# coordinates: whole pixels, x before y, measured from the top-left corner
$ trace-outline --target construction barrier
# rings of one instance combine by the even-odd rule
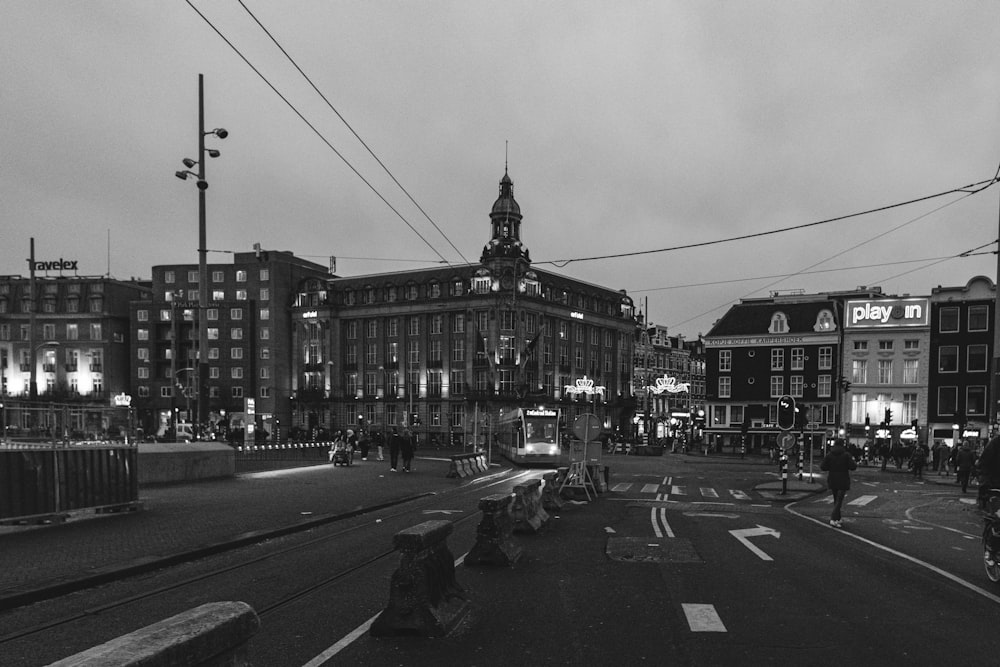
[[[542,506],[541,497],[541,479],[535,479],[524,483],[514,486],[514,498],[511,508],[511,513],[514,523],[513,532],[535,533],[549,520],[549,515]]]
[[[391,577],[388,605],[371,624],[370,634],[375,637],[409,635],[431,637],[443,637],[460,622],[469,609],[464,591],[455,578],[454,558],[447,545],[447,537],[453,530],[453,523],[442,520],[431,520],[396,533],[393,539],[394,548],[401,551],[400,564]]]
[[[544,483],[542,487],[542,507],[547,511],[560,511],[565,503],[559,493],[559,487],[564,477],[567,468],[561,468],[556,471],[545,473],[542,477]],[[563,476],[560,476],[561,472]]]
[[[484,472],[488,471],[488,466],[485,452],[473,452],[475,453],[453,455],[450,457],[451,461],[449,470],[446,477],[453,478],[457,477],[462,478]]]
[[[513,521],[509,511],[513,498],[510,494],[496,494],[479,499],[479,509],[484,513],[477,529],[476,542],[463,561],[467,566],[476,565],[513,565],[523,554],[522,549],[512,542]]]
[[[259,617],[250,606],[242,602],[229,601],[207,603],[54,663],[49,667],[139,667],[165,667],[178,665],[203,666],[249,667],[247,644],[260,627]]]

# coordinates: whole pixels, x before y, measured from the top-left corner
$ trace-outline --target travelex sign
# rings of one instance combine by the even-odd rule
[[[913,327],[928,326],[930,313],[928,300],[920,298],[912,299],[888,299],[853,301],[847,301],[845,328]]]
[[[69,270],[76,271],[78,268],[78,260],[67,260],[60,258],[59,260],[53,261],[35,261],[32,268],[36,271],[52,271],[56,270],[60,271]]]

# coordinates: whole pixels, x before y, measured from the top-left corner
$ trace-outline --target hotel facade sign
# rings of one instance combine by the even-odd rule
[[[722,348],[745,347],[800,345],[831,345],[839,343],[837,334],[824,334],[820,335],[771,335],[749,336],[731,336],[715,338],[708,338],[704,341],[706,348]]]
[[[908,298],[906,299],[883,299],[848,301],[845,310],[845,329],[880,328],[921,327],[929,326],[930,311],[928,298]]]

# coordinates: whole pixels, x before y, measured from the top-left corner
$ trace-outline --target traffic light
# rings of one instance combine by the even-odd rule
[[[795,427],[796,420],[795,400],[790,396],[786,395],[779,398],[777,402],[777,424],[780,430],[789,430]]]
[[[417,426],[421,423],[419,415],[416,411],[409,414],[410,426]]]
[[[891,408],[886,408],[885,411],[885,424],[888,425],[892,423],[892,412]]]

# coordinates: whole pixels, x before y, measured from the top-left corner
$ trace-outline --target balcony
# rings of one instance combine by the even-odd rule
[[[99,362],[91,362],[89,367],[91,372],[103,372],[103,364]]]
[[[30,372],[31,368],[31,367],[30,363],[21,363],[19,367],[21,372]]]
[[[56,371],[56,365],[53,363],[43,363],[42,368],[43,372],[47,372],[51,373]]]
[[[78,364],[76,363],[66,363],[64,367],[66,372],[77,372],[78,368]]]

